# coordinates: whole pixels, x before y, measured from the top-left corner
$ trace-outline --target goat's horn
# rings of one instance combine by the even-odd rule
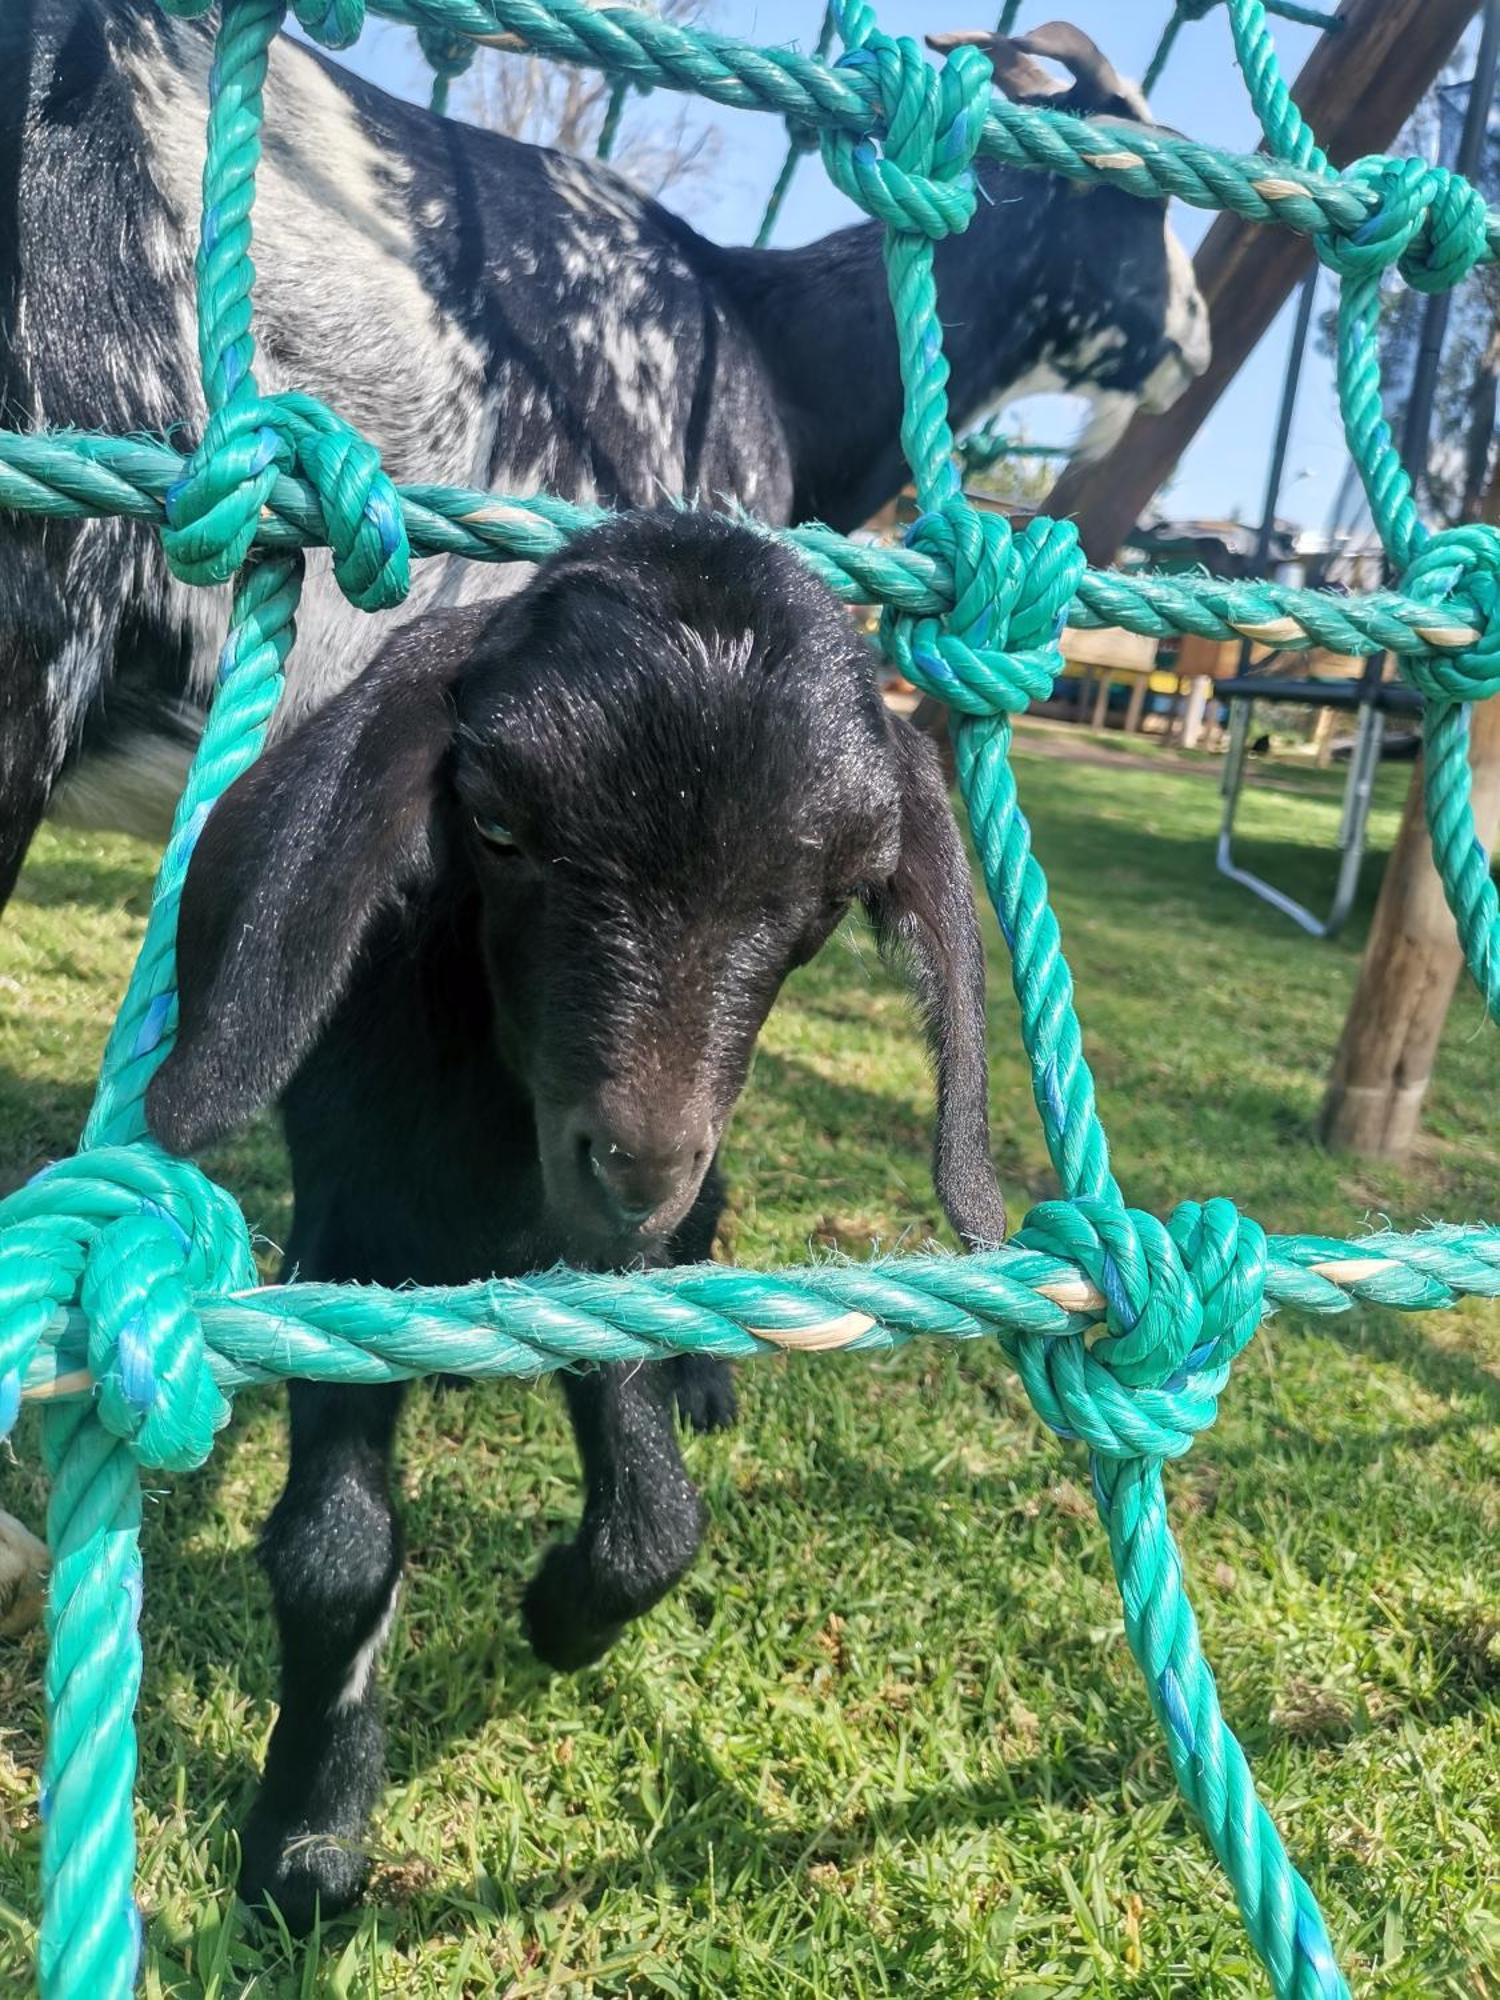
[[[1057,61],[1069,70],[1078,81],[1092,85],[1104,96],[1125,96],[1125,87],[1115,67],[1088,35],[1071,23],[1056,20],[1015,39],[1015,47],[1025,52]]]
[[[992,30],[971,29],[927,34],[925,38],[927,46],[936,53],[947,54],[960,47],[971,46],[989,50],[992,45],[1003,39]]]
[[[926,35],[927,45],[937,53],[948,54],[961,47],[977,47],[991,60],[995,83],[1013,100],[1042,98],[1064,94],[1068,87],[1022,53],[1020,42],[988,30],[975,29]]]

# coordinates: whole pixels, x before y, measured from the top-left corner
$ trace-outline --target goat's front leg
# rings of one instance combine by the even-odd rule
[[[574,1540],[550,1548],[523,1599],[523,1617],[533,1649],[546,1664],[568,1671],[600,1658],[628,1623],[654,1606],[692,1563],[703,1534],[702,1504],[680,1458],[673,1409],[700,1432],[722,1428],[734,1419],[734,1389],[727,1364],[714,1356],[683,1355],[661,1363],[601,1367],[561,1378],[581,1457],[586,1488],[583,1518]],[[708,1259],[725,1200],[716,1159],[668,1251],[674,1265]]]
[[[674,1410],[678,1374],[674,1362],[601,1366],[562,1377],[583,1467],[586,1490],[583,1518],[573,1541],[550,1548],[523,1598],[523,1617],[533,1649],[546,1664],[566,1671],[599,1659],[629,1622],[654,1606],[691,1564],[703,1534],[703,1507],[679,1455]]]
[[[676,1402],[680,1416],[695,1432],[708,1433],[730,1427],[738,1411],[730,1364],[711,1354],[684,1353],[668,1364],[674,1370]],[[709,1262],[725,1204],[725,1190],[716,1156],[693,1207],[671,1242],[669,1260],[674,1265]]]
[[[242,1837],[241,1896],[252,1904],[274,1901],[291,1931],[305,1932],[320,1911],[325,1920],[357,1900],[370,1869],[363,1838],[384,1784],[384,1741],[375,1666],[394,1614],[402,1563],[402,1535],[391,1494],[391,1456],[404,1385],[346,1388],[293,1382],[291,1389],[291,1461],[287,1485],[264,1530],[260,1553],[271,1584],[281,1645],[281,1706],[269,1745],[263,1781]]]
[[[0,1509],[0,1638],[16,1638],[37,1623],[42,1611],[50,1559],[48,1549],[13,1516]]]

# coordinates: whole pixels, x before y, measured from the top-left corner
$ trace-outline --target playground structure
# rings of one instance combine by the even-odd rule
[[[1500,255],[1500,219],[1456,173],[1379,157],[1334,174],[1281,82],[1262,0],[1229,0],[1230,22],[1270,153],[1238,160],[1160,131],[1012,106],[993,96],[984,59],[963,49],[936,71],[913,44],[884,37],[864,0],[833,10],[845,53],[833,64],[566,0],[381,0],[375,12],[417,26],[442,82],[462,65],[467,37],[507,36],[548,57],[599,64],[630,84],[698,90],[724,104],[770,109],[814,130],[835,183],[883,222],[906,394],[903,440],[922,511],[902,551],[873,550],[812,526],[785,538],[843,598],[882,604],[881,642],[898,671],[951,708],[958,771],[983,869],[1010,952],[1036,1102],[1063,1198],[1037,1207],[1011,1245],[968,1257],[931,1256],[767,1274],[705,1266],[613,1277],[564,1272],[437,1291],[256,1284],[247,1228],[231,1196],[148,1140],[142,1098],[174,1032],[174,922],[188,858],[213,802],[258,753],[293,638],[303,545],[330,544],[345,594],[371,611],[400,601],[414,554],[534,559],[598,516],[559,499],[391,486],[372,447],[308,396],[260,397],[255,386],[250,242],[266,58],[285,0],[223,0],[213,69],[198,276],[200,343],[210,421],[195,451],[107,436],[0,434],[0,505],[54,516],[119,515],[156,526],[179,577],[236,584],[216,697],[163,860],[139,961],[112,1032],[80,1150],[0,1204],[0,1433],[37,1399],[51,1489],[41,1987],[50,2000],[114,2000],[132,1989],[142,1939],[131,1895],[142,1468],[185,1469],[204,1461],[236,1387],[287,1376],[365,1383],[435,1373],[533,1377],[562,1366],[698,1350],[740,1359],[775,1350],[885,1349],[917,1336],[999,1340],[1044,1422],[1087,1445],[1127,1627],[1181,1787],[1221,1860],[1276,1993],[1311,2000],[1348,1992],[1312,1893],[1288,1859],[1220,1709],[1167,1521],[1162,1469],[1211,1424],[1233,1360],[1274,1305],[1341,1313],[1356,1299],[1413,1310],[1500,1294],[1500,1230],[1443,1228],[1349,1240],[1267,1236],[1223,1198],[1183,1203],[1166,1223],[1128,1207],[1111,1169],[1061,943],[1008,758],[1013,716],[1054,685],[1063,622],[1397,656],[1421,694],[1432,846],[1470,966],[1492,1016],[1500,1017],[1500,906],[1469,801],[1469,704],[1500,691],[1500,532],[1483,526],[1427,534],[1382,414],[1375,334],[1384,274],[1436,291]],[[963,499],[948,418],[932,244],[973,214],[972,160],[982,154],[1152,196],[1167,193],[1308,233],[1340,279],[1339,384],[1345,422],[1400,587],[1356,601],[1267,584],[1087,571],[1071,524],[1038,518],[1019,536]],[[366,0],[296,0],[297,19],[330,48],[360,33]],[[196,15],[207,0],[170,0],[169,12]]]

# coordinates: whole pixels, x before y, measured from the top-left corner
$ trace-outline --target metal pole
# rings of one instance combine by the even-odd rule
[[[1276,431],[1252,566],[1252,574],[1263,577],[1267,572],[1277,509],[1318,282],[1318,268],[1316,264],[1303,281],[1289,349]],[[1253,643],[1247,639],[1240,644],[1237,671],[1241,677],[1250,670]]]
[[[1402,462],[1414,487],[1425,473],[1440,362],[1450,314],[1451,293],[1446,291],[1428,296],[1423,316],[1421,339],[1410,392],[1401,443]],[[1495,90],[1497,60],[1500,56],[1500,0],[1486,0],[1481,41],[1457,161],[1457,172],[1471,179],[1479,163]]]
[[[1254,574],[1263,575],[1267,567],[1302,369],[1316,296],[1319,272],[1316,264],[1303,281],[1290,345],[1279,414],[1254,557]]]

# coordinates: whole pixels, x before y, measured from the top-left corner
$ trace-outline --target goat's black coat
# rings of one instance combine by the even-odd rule
[[[793,251],[719,248],[607,171],[400,104],[302,47],[278,40],[268,70],[266,144],[254,221],[259,381],[319,394],[374,439],[394,477],[648,506],[673,493],[739,502],[773,524],[814,516],[852,530],[901,488],[901,393],[878,227],[855,227]],[[0,29],[0,423],[175,433],[186,444],[204,419],[191,323],[199,155],[209,48],[208,24],[172,22],[144,0],[4,0]],[[17,521],[0,537],[0,899],[6,895],[54,787],[74,818],[153,829],[174,792],[222,631],[222,597],[173,584],[154,537],[138,524]],[[1120,422],[1138,399],[1169,396],[1200,363],[1201,304],[1169,257],[1163,205],[988,164],[975,223],[936,251],[954,410],[961,423],[1023,384],[1085,388]],[[312,561],[281,726],[294,723],[369,662],[380,633],[339,599],[320,556]],[[493,596],[505,576],[456,559],[419,565],[412,610]],[[1128,115],[1139,108],[1107,74],[1048,100],[1070,110]]]
[[[998,1240],[1005,1216],[989,1158],[982,957],[967,866],[930,746],[883,708],[867,651],[837,602],[778,544],[715,516],[627,516],[578,540],[506,604],[432,615],[399,633],[369,671],[237,781],[208,819],[187,875],[179,932],[180,1036],[148,1096],[152,1129],[180,1151],[197,1148],[282,1091],[296,1198],[286,1266],[305,1279],[453,1283],[565,1261],[601,1269],[706,1258],[722,1206],[716,1151],[762,1023],[787,971],[815,954],[856,899],[913,969],[938,1068],[936,1184],[947,1215],[967,1241]],[[358,1842],[382,1781],[373,1663],[402,1562],[388,1471],[401,1391],[292,1386],[292,1474],[263,1539],[283,1641],[282,1707],[245,1844],[244,1886],[301,1925],[355,1895],[364,1872]],[[578,1536],[549,1552],[525,1597],[527,1626],[542,1657],[566,1667],[593,1659],[683,1572],[700,1539],[700,1503],[678,1456],[671,1402],[702,1428],[728,1420],[733,1399],[722,1367],[699,1360],[565,1378],[587,1493]]]

